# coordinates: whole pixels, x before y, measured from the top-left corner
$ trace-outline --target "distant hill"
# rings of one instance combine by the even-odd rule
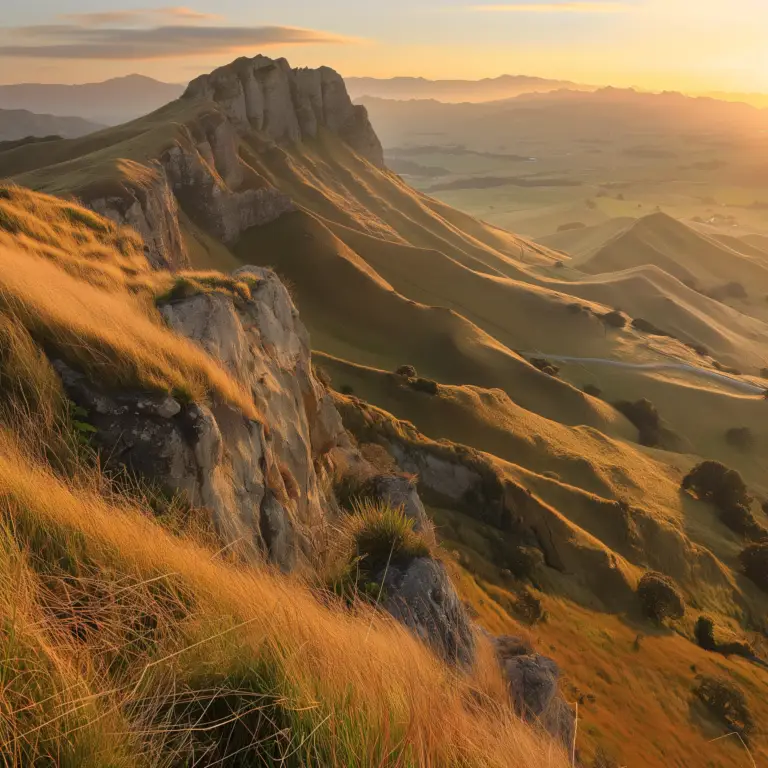
[[[77,85],[27,83],[0,86],[0,109],[26,110],[60,116],[73,116],[107,125],[114,125],[131,120],[151,112],[180,96],[184,89],[183,85],[166,83],[138,75],[130,75],[101,82]]]
[[[511,98],[525,93],[536,92],[544,93],[560,89],[581,90],[594,90],[591,86],[582,85],[568,81],[546,79],[538,77],[515,75],[503,75],[499,77],[479,80],[431,80],[413,77],[400,77],[385,79],[362,77],[350,77],[345,79],[350,96],[354,99],[366,96],[401,100],[418,99],[432,99],[444,102],[480,102]]]
[[[49,114],[38,114],[25,110],[10,110],[0,109],[0,141],[14,141],[28,137],[38,137],[59,136],[65,138],[77,138],[99,130],[105,126],[77,117],[62,117]]]
[[[700,134],[723,131],[754,134],[768,126],[768,111],[743,103],[728,102],[706,97],[696,98],[673,92],[654,94],[628,89],[606,88],[591,92],[568,89],[537,93],[528,93],[484,103],[442,103],[433,99],[405,100],[392,97],[368,96],[358,98],[358,102],[366,106],[385,147],[422,144],[463,144],[474,149],[512,147],[515,140],[535,136],[540,139],[573,141],[588,139],[599,145],[620,137],[639,136],[649,130],[678,134],[685,132]]]

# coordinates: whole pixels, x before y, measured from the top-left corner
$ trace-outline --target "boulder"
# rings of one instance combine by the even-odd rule
[[[406,563],[392,563],[375,575],[375,582],[383,586],[380,606],[407,627],[447,662],[464,667],[472,666],[475,656],[475,641],[471,624],[464,608],[443,565],[437,560],[421,556]]]
[[[571,708],[562,697],[559,691],[560,670],[556,662],[552,659],[534,652],[526,642],[519,638],[511,636],[501,636],[493,639],[498,658],[507,682],[511,700],[518,715],[530,721],[537,721],[570,751],[575,735],[575,716]]]

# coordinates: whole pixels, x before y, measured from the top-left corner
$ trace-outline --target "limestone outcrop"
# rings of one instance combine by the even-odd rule
[[[352,104],[341,76],[330,68],[292,69],[286,60],[257,56],[251,59],[243,58],[192,81],[182,98],[190,107],[184,118],[175,122],[175,137],[158,144],[157,154],[146,161],[119,160],[119,169],[124,178],[107,196],[101,187],[79,191],[79,195],[89,207],[119,224],[132,227],[142,235],[148,260],[158,269],[180,270],[190,266],[180,220],[180,208],[197,227],[227,246],[235,243],[246,230],[273,222],[285,213],[297,210],[292,198],[241,159],[241,149],[246,143],[250,151],[263,152],[278,146],[288,147],[316,137],[323,130],[332,133],[373,164],[384,168],[383,148],[370,123],[365,107]]]
[[[149,183],[124,189],[118,194],[94,197],[85,201],[94,211],[119,225],[131,227],[143,237],[146,258],[155,269],[168,269],[174,271],[188,266],[188,257],[179,225],[177,200],[169,180],[159,162],[153,162],[154,178]]]
[[[161,311],[167,323],[179,333],[197,342],[251,392],[264,421],[251,420],[231,406],[222,402],[186,403],[169,395],[153,395],[138,391],[108,391],[59,361],[54,361],[69,398],[87,413],[88,423],[94,428],[94,439],[108,465],[124,467],[170,493],[182,492],[191,504],[208,509],[222,538],[247,560],[260,552],[284,570],[292,570],[304,555],[311,555],[328,506],[321,480],[331,451],[347,449],[350,441],[329,396],[312,372],[308,335],[284,286],[272,271],[248,266],[244,270],[254,286],[251,300],[235,299],[221,293],[204,293],[162,306]]]
[[[365,108],[352,103],[341,75],[326,66],[316,69],[293,69],[284,58],[273,60],[263,55],[249,59],[243,58],[191,82],[183,99],[204,99],[218,103],[236,128],[244,132],[256,132],[263,141],[279,144],[289,144],[316,137],[322,127],[343,139],[359,154],[381,168],[384,164],[382,146],[371,125]]]

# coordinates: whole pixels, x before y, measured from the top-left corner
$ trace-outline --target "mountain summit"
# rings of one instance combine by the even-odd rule
[[[192,81],[184,95],[184,99],[204,99],[217,102],[236,126],[257,131],[277,142],[293,142],[316,137],[322,127],[338,135],[359,154],[380,167],[384,166],[382,146],[370,123],[365,107],[353,105],[341,76],[329,67],[293,69],[284,58],[274,60],[260,55],[250,59],[243,58]]]

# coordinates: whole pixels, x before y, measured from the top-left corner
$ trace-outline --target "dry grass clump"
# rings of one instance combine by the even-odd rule
[[[217,272],[185,272],[176,275],[162,274],[155,282],[155,300],[157,304],[171,303],[188,299],[201,294],[220,293],[237,300],[248,301],[252,300],[252,291],[259,285],[259,280],[254,276],[231,277]]]
[[[251,398],[222,367],[191,342],[178,336],[164,326],[154,307],[125,292],[109,292],[73,277],[45,259],[0,245],[0,312],[16,318],[38,345],[51,356],[57,356],[108,386],[187,392],[194,398],[204,399],[212,393],[241,409],[249,418],[257,418],[258,414]]]
[[[122,287],[149,273],[149,266],[143,253],[143,242],[138,234],[128,228],[120,227],[73,202],[41,194],[16,186],[0,185],[0,246],[11,246],[25,253],[32,253],[50,260],[75,277],[107,289]]]
[[[567,760],[554,746],[524,726],[510,711],[497,668],[488,660],[471,678],[450,671],[402,627],[364,607],[352,613],[336,605],[324,606],[304,586],[261,568],[232,565],[192,540],[176,537],[161,528],[144,510],[104,499],[98,475],[85,473],[68,485],[23,453],[8,433],[0,433],[0,614],[3,620],[0,713],[0,753],[16,765],[107,766],[255,765],[260,764],[344,766],[564,766]]]

